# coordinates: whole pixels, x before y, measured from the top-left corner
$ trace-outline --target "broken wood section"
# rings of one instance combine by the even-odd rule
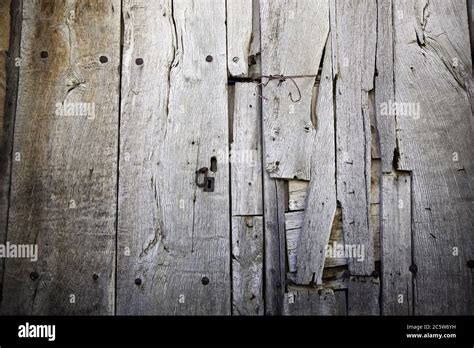
[[[117,169],[120,44],[120,1],[70,1],[24,1],[21,47],[21,63],[18,94],[18,105],[15,124],[11,190],[8,231],[8,241],[13,244],[32,244],[38,246],[38,262],[17,258],[6,259],[3,289],[2,313],[20,315],[60,315],[64,314],[109,315],[114,313],[115,271],[115,240]]]

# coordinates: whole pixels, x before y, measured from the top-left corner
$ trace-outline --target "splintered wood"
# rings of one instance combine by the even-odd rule
[[[473,283],[474,163],[472,57],[466,1],[455,0],[35,0],[22,1],[0,0],[0,247],[8,244],[37,246],[37,263],[20,257],[0,258],[0,314],[24,315],[73,314],[88,315],[466,315],[474,313]]]

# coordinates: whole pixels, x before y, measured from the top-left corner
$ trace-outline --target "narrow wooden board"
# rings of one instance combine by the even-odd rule
[[[473,273],[467,264],[474,256],[474,240],[471,235],[474,222],[474,149],[472,123],[472,117],[469,87],[472,83],[472,68],[466,3],[462,1],[421,1],[394,2],[395,48],[395,101],[401,106],[396,115],[398,126],[399,160],[397,164],[399,169],[412,172],[412,207],[413,261],[417,268],[415,279],[415,315],[465,315],[474,313],[474,299],[472,295]]]
[[[24,2],[18,107],[15,124],[11,190],[8,231],[8,241],[13,244],[32,244],[38,246],[38,262],[18,258],[6,260],[4,277],[2,310],[3,314],[90,314],[101,315],[114,313],[115,269],[115,242],[118,130],[120,43],[120,0],[104,1],[90,0],[61,2],[50,0]],[[90,109],[74,110],[74,117],[61,111],[61,102],[69,112],[71,103],[89,103]]]
[[[152,1],[139,0],[132,3],[124,2],[124,46],[122,76],[122,102],[120,163],[117,314],[201,315],[225,315],[231,313],[230,278],[230,234],[229,171],[228,160],[220,161],[219,154],[228,153],[228,113],[225,2],[212,0]],[[204,167],[209,168],[208,176],[214,178],[214,192],[207,192],[195,183],[195,172]],[[143,59],[143,64],[137,65],[137,58]]]
[[[261,139],[261,121],[259,111],[258,113],[260,103],[257,94],[257,85],[254,83],[235,83],[234,90],[233,137],[230,156],[231,168],[232,215],[235,216],[263,215],[262,172],[261,156],[262,152]]]
[[[260,57],[260,37],[259,14],[259,0],[233,0],[227,2],[227,38],[228,70],[231,77],[241,77],[239,78],[251,77],[254,73],[260,69],[259,65]]]
[[[264,315],[263,284],[263,217],[252,217],[234,217],[232,220],[232,280],[233,304],[232,315]]]
[[[351,276],[348,285],[348,315],[354,316],[371,315],[380,315],[380,305],[379,301],[380,295],[380,282],[379,278],[367,277],[357,277]]]
[[[361,1],[336,1],[336,28],[331,28],[332,35],[336,37],[335,44],[336,60],[334,64],[337,76],[335,93],[336,99],[336,136],[337,158],[337,196],[342,206],[344,238],[346,245],[363,246],[366,254],[364,260],[360,262],[353,258],[349,259],[349,269],[352,275],[370,275],[374,270],[374,250],[370,224],[370,196],[371,148],[370,118],[369,109],[369,92],[373,87],[375,60],[377,7],[375,2],[368,0]]]
[[[263,135],[267,145],[264,157],[264,167],[272,178],[311,180],[311,158],[314,151],[313,143],[316,131],[311,119],[311,107],[313,87],[317,77],[304,77],[306,78],[287,79],[283,82],[262,80],[264,84],[263,93]],[[329,29],[329,6],[327,0],[318,1],[306,0],[301,1],[269,0],[261,0],[261,19],[262,71],[263,75],[317,75],[323,52],[327,40]]]
[[[409,174],[384,174],[382,178],[382,214],[382,266],[381,309],[383,315],[408,315],[413,314],[412,274],[409,270],[412,262],[411,221],[411,180]]]
[[[335,128],[333,94],[332,61],[331,53],[332,49],[331,42],[329,39],[326,45],[316,107],[314,111],[317,126],[315,140],[312,146],[313,154],[311,158],[311,177],[306,204],[303,225],[297,252],[297,284],[321,283],[326,254],[326,248],[329,242],[331,231],[335,222],[336,206],[336,187]]]
[[[304,210],[306,205],[307,189],[308,191],[309,182],[305,181],[293,180],[288,180],[289,194],[289,210],[292,211]]]

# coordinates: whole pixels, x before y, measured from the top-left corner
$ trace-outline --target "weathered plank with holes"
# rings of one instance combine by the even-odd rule
[[[411,183],[410,176],[405,173],[397,174],[384,174],[382,178],[382,233],[381,237],[382,243],[382,279],[383,279],[381,292],[382,306],[382,314],[387,315],[411,315],[413,310],[412,275],[409,270],[411,263],[412,254],[411,231]]]
[[[231,164],[231,182],[232,204],[232,212],[233,216],[263,215],[262,178],[261,153],[262,153],[261,138],[261,121],[259,111],[259,100],[255,83],[236,83],[234,89],[233,132],[233,141],[231,145],[231,152],[230,156]]]
[[[263,284],[263,217],[236,217],[232,218],[232,275],[233,281],[232,285],[233,293],[233,315],[264,315]]]
[[[474,241],[471,234],[474,221],[474,161],[473,144],[472,114],[468,87],[472,85],[472,65],[469,47],[469,30],[465,1],[416,1],[412,0],[406,2],[394,1],[395,57],[395,101],[398,107],[397,112],[399,154],[398,169],[412,172],[412,209],[413,261],[417,268],[415,279],[415,315],[457,314],[472,314],[474,310],[474,299],[472,295],[473,273],[466,263],[473,259]]]
[[[336,183],[334,121],[333,92],[332,63],[331,53],[332,49],[330,39],[326,45],[316,107],[314,111],[316,123],[316,137],[312,146],[313,154],[311,161],[311,178],[306,203],[304,219],[297,252],[297,284],[321,283],[325,261],[326,249],[335,220],[336,206]]]
[[[115,238],[118,126],[120,43],[120,1],[24,1],[23,16],[20,77],[16,120],[8,231],[8,241],[13,244],[34,244],[38,246],[38,262],[22,259],[7,259],[5,265],[2,312],[8,314],[114,314]],[[89,108],[80,109],[81,103],[88,103]]]
[[[125,32],[123,66],[119,205],[118,266],[121,271],[118,275],[117,313],[123,314],[200,315],[230,315],[230,267],[229,174],[228,161],[218,161],[218,155],[228,151],[227,68],[225,14],[225,2],[212,0],[161,1],[153,2],[143,0],[124,5]],[[209,184],[202,188],[195,183],[195,171],[208,167]]]
[[[231,1],[227,1],[227,38],[228,70],[231,77],[250,77],[260,69],[258,65],[260,60],[260,43],[259,10],[259,0],[235,0]]]
[[[263,132],[264,140],[267,144],[264,156],[264,165],[267,172],[274,178],[278,178],[310,180],[311,158],[314,151],[313,143],[316,130],[312,122],[311,107],[313,96],[313,89],[316,77],[305,77],[278,81],[263,79]],[[262,69],[263,75],[317,75],[319,67],[329,30],[329,8],[327,0],[317,1],[307,0],[290,2],[282,0],[261,0],[261,21]]]
[[[364,260],[360,262],[355,259],[349,259],[349,269],[353,275],[369,275],[374,271],[373,240],[371,232],[369,211],[371,145],[370,122],[368,92],[373,89],[376,37],[376,29],[377,9],[376,2],[369,0],[359,1],[336,1],[336,28],[331,28],[333,36],[336,35],[336,44],[334,48],[336,56],[334,64],[337,76],[335,93],[336,99],[336,136],[337,158],[337,195],[342,207],[344,238],[345,244],[363,246],[366,254]]]

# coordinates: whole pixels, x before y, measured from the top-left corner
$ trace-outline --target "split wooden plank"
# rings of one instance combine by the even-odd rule
[[[394,2],[395,56],[395,109],[398,126],[399,159],[398,168],[405,171],[412,171],[412,211],[413,257],[415,276],[415,315],[466,315],[474,312],[474,299],[472,295],[473,273],[467,262],[473,259],[474,243],[472,236],[472,227],[474,223],[474,162],[471,103],[469,88],[472,84],[472,68],[466,3],[461,1],[413,1]]]
[[[290,78],[278,81],[263,79],[263,132],[265,141],[267,145],[264,160],[265,169],[274,178],[310,180],[311,158],[314,151],[313,143],[316,131],[311,118],[311,107],[313,96],[313,89],[329,31],[329,6],[327,0],[318,1],[306,0],[301,1],[269,0],[261,0],[262,66],[263,75],[283,75],[287,76],[302,75],[308,75],[312,77]]]
[[[393,43],[393,25],[392,0],[386,0],[377,2],[378,9],[377,32],[376,72],[375,81],[375,106],[376,126],[379,137],[381,166],[382,172],[387,173],[391,172],[393,168],[393,163],[396,146],[396,136],[395,115],[388,113],[387,110],[388,105],[394,102],[394,88]]]
[[[412,262],[411,223],[411,182],[409,174],[384,174],[382,178],[382,205],[383,209],[382,226],[382,270],[381,309],[383,315],[408,315],[413,314],[412,274],[409,270]]]
[[[332,34],[336,36],[335,44],[336,60],[334,64],[337,76],[335,93],[336,99],[337,192],[337,197],[341,204],[343,215],[344,238],[346,245],[363,246],[366,253],[363,262],[353,258],[349,259],[349,269],[352,275],[371,275],[374,270],[373,240],[370,224],[370,207],[369,196],[370,192],[371,150],[370,116],[369,111],[369,98],[368,94],[373,88],[375,60],[377,7],[375,2],[368,0],[360,1],[336,1],[336,28],[331,28]]]
[[[228,153],[228,113],[225,2],[212,0],[152,1],[125,2],[123,7],[125,30],[123,61],[119,209],[117,313],[122,314],[198,315],[225,315],[231,313],[230,278],[230,237],[229,170],[228,161],[218,161],[219,153]],[[209,186],[201,189],[195,181],[196,171],[206,166]],[[205,179],[200,175],[199,182]]]
[[[233,315],[264,315],[263,286],[263,217],[248,217],[234,217],[232,220],[232,271],[233,281],[232,285],[233,293]]]
[[[72,1],[24,1],[23,14],[20,79],[14,137],[14,149],[8,231],[8,241],[13,244],[29,244],[37,246],[38,262],[31,262],[27,259],[7,259],[5,265],[2,310],[3,314],[92,314],[101,315],[114,313],[115,269],[115,241],[118,131],[120,41],[120,1]]]
[[[230,76],[235,77],[250,77],[260,70],[260,38],[259,15],[259,0],[234,0],[232,1],[227,1],[227,32],[228,68]]]
[[[312,146],[313,154],[311,158],[311,178],[301,234],[297,252],[297,284],[308,284],[312,282],[321,284],[326,255],[326,250],[335,221],[337,204],[336,199],[336,187],[335,128],[333,94],[332,61],[332,50],[331,41],[328,39],[324,57],[316,107],[314,111],[317,125],[315,140]]]
[[[369,277],[361,277],[351,276],[348,286],[348,315],[353,315],[357,316],[364,315],[380,315],[380,306],[379,302],[380,292],[380,282],[379,278]]]
[[[304,210],[306,205],[306,199],[309,182],[305,181],[295,180],[288,180],[289,194],[289,210],[292,211]]]
[[[236,83],[234,89],[233,136],[233,141],[231,145],[231,181],[232,203],[232,212],[233,216],[263,215],[262,172],[261,155],[262,151],[261,140],[261,121],[259,111],[258,113],[260,103],[255,83]]]

